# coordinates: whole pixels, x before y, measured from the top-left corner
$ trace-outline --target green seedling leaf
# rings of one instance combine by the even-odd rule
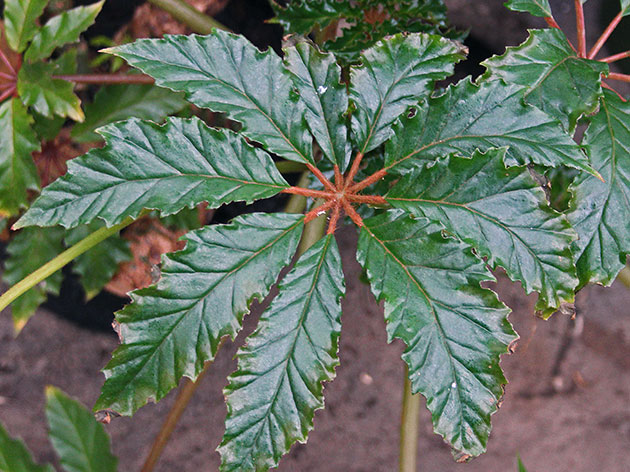
[[[487,68],[491,78],[500,78],[506,83],[520,85],[526,89],[524,101],[535,106],[562,122],[566,129],[573,132],[579,118],[596,110],[602,93],[601,74],[608,74],[608,65],[602,62],[579,58],[568,42],[563,32],[557,29],[530,30],[530,37],[521,45],[514,48],[507,48],[505,55],[493,57],[483,63]]]
[[[321,239],[302,256],[293,269],[280,284],[279,294],[261,317],[258,327],[237,354],[238,370],[229,377],[229,384],[225,390],[228,409],[225,434],[219,450],[222,457],[221,471],[258,471],[277,466],[280,459],[296,441],[306,442],[308,432],[312,429],[314,412],[324,406],[322,381],[333,380],[338,362],[338,341],[340,333],[341,301],[345,288],[339,252],[333,234]]]
[[[100,12],[105,1],[103,0],[88,6],[81,6],[65,11],[49,20],[34,36],[30,45],[25,54],[25,60],[32,62],[47,58],[52,54],[55,49],[69,43],[78,41],[80,34],[93,24],[97,16]]]
[[[35,227],[22,230],[12,238],[7,247],[8,256],[2,276],[3,281],[9,285],[13,285],[51,260],[63,251],[63,242],[64,232],[60,227],[46,228],[39,228]],[[58,295],[63,277],[61,271],[57,271],[18,298],[12,305],[12,313],[15,332],[19,333],[36,310],[46,299],[48,294]]]
[[[17,214],[21,208],[26,207],[28,202],[27,190],[39,190],[39,178],[31,156],[34,151],[40,150],[40,143],[32,128],[33,119],[29,115],[26,109],[19,99],[11,99],[0,105],[0,217],[9,217]]]
[[[399,210],[393,210],[365,220],[359,238],[357,257],[366,271],[375,297],[385,303],[385,314],[389,341],[399,337],[408,346],[402,357],[409,367],[409,376],[414,394],[419,392],[427,398],[427,407],[431,412],[435,431],[444,437],[460,455],[476,456],[485,451],[490,428],[490,416],[497,410],[506,380],[499,365],[499,356],[507,351],[507,345],[517,337],[507,319],[508,310],[491,291],[480,287],[481,282],[494,279],[486,267],[463,243],[444,238],[441,226],[430,222],[426,218],[413,219]]]
[[[511,279],[522,283],[527,293],[538,292],[540,297],[536,308],[546,316],[551,314],[563,303],[572,303],[577,282],[570,245],[577,237],[564,216],[551,209],[547,202],[545,194],[526,168],[516,166],[506,169],[503,160],[505,149],[487,151],[486,155],[476,151],[471,158],[453,157],[438,161],[431,167],[406,175],[395,185],[386,198],[392,205],[417,216],[423,216],[444,226],[446,230],[472,246],[484,257],[492,268],[503,267]]]
[[[25,50],[29,42],[38,31],[37,20],[43,12],[49,0],[5,0],[4,5],[4,22],[6,38],[9,45],[13,50],[20,53]]]
[[[131,415],[150,399],[158,401],[177,385],[183,375],[194,380],[203,368],[205,362],[214,358],[223,337],[235,337],[253,299],[262,300],[268,293],[283,267],[290,263],[302,233],[303,216],[288,214],[251,214],[234,219],[231,224],[210,226],[188,233],[184,250],[165,256],[162,264],[160,281],[154,286],[132,292],[133,303],[125,307],[116,317],[122,342],[104,371],[107,379],[94,409],[111,409],[123,415]]]
[[[32,64],[26,62],[20,70],[18,76],[18,92],[25,105],[31,106],[38,112],[46,117],[51,118],[55,115],[62,117],[68,117],[76,121],[83,121],[84,117],[79,98],[73,93],[73,84],[69,82],[52,78],[57,69],[56,65],[52,63],[37,62]]]
[[[306,122],[326,158],[332,163],[338,165],[343,173],[349,164],[351,148],[347,133],[346,120],[344,116],[348,108],[348,97],[345,85],[341,83],[341,69],[337,64],[334,55],[321,53],[307,43],[301,43],[293,47],[287,48],[285,57],[286,65],[292,75],[293,84],[306,106]]]
[[[22,441],[11,438],[2,425],[0,423],[0,470],[10,472],[55,472],[54,468],[50,465],[39,465],[34,462],[30,453]]]
[[[117,472],[117,460],[111,453],[109,437],[101,424],[96,421],[93,415],[80,404],[55,387],[50,386],[46,387],[46,415],[50,430],[49,436],[54,448],[58,455],[63,469],[68,472]]]
[[[72,271],[79,275],[79,279],[88,300],[96,296],[115,275],[121,263],[131,260],[132,256],[128,242],[117,234],[108,238],[75,259],[72,266]],[[95,220],[91,224],[79,226],[68,231],[63,242],[68,246],[72,246],[104,226],[103,221]]]
[[[264,145],[266,149],[287,159],[313,164],[311,136],[303,122],[304,106],[292,89],[291,79],[280,58],[271,50],[261,52],[245,38],[219,30],[207,36],[167,36],[163,39],[148,39],[104,50],[123,58],[130,64],[156,79],[157,85],[186,93],[186,98],[195,105],[228,114],[230,118],[243,124],[242,134]]]
[[[72,137],[79,142],[98,141],[102,139],[95,130],[100,127],[118,121],[128,119],[132,117],[159,122],[169,115],[176,113],[185,107],[187,103],[180,94],[173,93],[169,90],[151,85],[113,85],[100,88],[94,98],[94,102],[85,106],[85,121],[74,126],[72,133]]]
[[[352,117],[353,144],[364,154],[386,141],[392,136],[392,126],[395,121],[408,107],[427,97],[432,90],[435,81],[445,78],[452,74],[455,63],[464,58],[461,47],[453,42],[438,36],[413,34],[409,35],[397,35],[381,42],[361,55],[362,65],[351,69],[350,98],[357,108]]]
[[[552,13],[550,5],[548,0],[510,0],[505,4],[508,8],[514,11],[527,12],[535,16],[544,17],[552,17]]]
[[[46,226],[59,224],[67,228],[91,222],[96,218],[104,220],[109,227],[118,224],[129,216],[136,218],[143,209],[159,209],[162,215],[168,215],[207,201],[212,208],[234,201],[252,201],[273,196],[288,186],[266,153],[249,145],[243,138],[226,129],[218,130],[207,127],[200,119],[170,118],[163,127],[152,122],[134,119],[109,125],[98,130],[108,143],[106,147],[93,150],[69,163],[67,174],[47,187],[23,217],[16,223],[15,227],[33,225]]]
[[[604,97],[598,114],[593,117],[592,122],[584,137],[584,143],[590,147],[592,166],[602,174],[604,183],[588,175],[582,174],[578,175],[571,188],[573,196],[567,218],[580,236],[573,247],[581,287],[589,283],[611,284],[626,262],[626,255],[630,253],[630,104],[623,101],[612,92],[604,91]]]
[[[483,150],[508,146],[505,161],[508,166],[534,163],[552,167],[563,165],[583,170],[598,175],[590,166],[587,157],[564,130],[559,122],[536,108],[523,103],[524,89],[517,85],[508,85],[499,80],[475,84],[466,79],[450,87],[440,96],[430,98],[419,106],[415,112],[401,117],[394,129],[394,138],[386,145],[386,168],[401,171],[417,166],[422,166],[440,157],[452,154],[470,156],[476,149]]]

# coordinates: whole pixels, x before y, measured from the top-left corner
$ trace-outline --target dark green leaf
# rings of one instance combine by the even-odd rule
[[[502,78],[506,83],[519,85],[527,88],[524,97],[526,102],[539,108],[562,122],[567,129],[573,131],[579,118],[596,110],[602,93],[601,82],[601,74],[608,74],[608,65],[603,62],[579,58],[568,42],[562,31],[554,28],[542,30],[531,30],[528,40],[518,47],[508,48],[503,56],[496,56],[484,62],[492,78]]]
[[[101,1],[88,6],[82,6],[65,11],[49,20],[34,36],[31,44],[25,54],[25,60],[32,62],[49,57],[55,49],[68,43],[78,41],[80,34],[93,24],[96,17],[99,13],[105,1]]]
[[[279,294],[261,317],[257,330],[249,337],[246,344],[238,353],[238,370],[229,377],[229,384],[225,390],[228,410],[225,435],[219,448],[222,458],[221,471],[258,471],[277,466],[280,459],[296,441],[306,442],[308,433],[312,428],[315,409],[323,408],[324,403],[322,382],[333,380],[338,362],[338,342],[340,331],[341,301],[344,291],[344,281],[339,252],[333,234],[321,239],[302,256],[293,269],[280,284]]]
[[[78,274],[88,300],[98,294],[116,273],[120,264],[131,259],[132,255],[127,242],[117,234],[108,238],[83,254],[74,259],[72,267],[73,272]],[[103,221],[95,220],[91,224],[79,226],[68,231],[64,240],[67,246],[71,246],[77,243],[95,231],[104,226]]]
[[[281,7],[273,0],[270,3],[276,16],[269,21],[283,26],[285,34],[296,33],[304,35],[309,33],[318,26],[322,30],[333,21],[343,18],[359,16],[361,12],[359,8],[347,1],[329,0],[296,0],[288,2],[286,7]]]
[[[458,453],[476,456],[484,452],[490,430],[490,415],[496,411],[506,381],[499,365],[499,356],[507,351],[506,346],[515,339],[515,334],[507,320],[508,309],[498,300],[492,291],[480,287],[480,282],[494,279],[482,262],[473,256],[467,246],[452,239],[444,239],[440,226],[422,218],[415,220],[399,210],[393,210],[365,220],[358,242],[358,259],[366,270],[374,295],[385,302],[385,315],[389,340],[400,338],[408,345],[403,357],[408,366],[413,393],[420,392],[427,398],[427,407],[431,411],[435,431],[446,439]]]
[[[0,216],[6,217],[16,215],[21,208],[27,206],[27,190],[35,190],[39,188],[39,178],[31,154],[40,149],[40,142],[31,127],[33,120],[28,114],[26,109],[18,99],[11,99],[0,105]]]
[[[131,415],[150,399],[158,401],[176,386],[182,375],[194,380],[203,368],[205,362],[214,358],[222,338],[226,336],[234,337],[240,328],[243,317],[253,299],[263,300],[282,268],[290,262],[299,241],[303,225],[303,215],[281,214],[250,214],[235,219],[231,224],[210,226],[189,233],[185,238],[187,244],[184,250],[165,256],[162,265],[162,277],[157,285],[131,293],[134,302],[117,314],[122,342],[105,369],[106,381],[95,409],[112,409],[124,415]]]
[[[626,254],[630,253],[630,103],[621,101],[613,92],[605,91],[599,112],[594,118],[584,137],[584,143],[590,147],[592,166],[602,174],[604,183],[588,175],[582,174],[578,175],[571,189],[573,196],[568,215],[569,221],[578,233],[579,238],[574,244],[574,253],[581,287],[590,282],[608,285],[612,283],[620,270],[626,265]]]
[[[80,142],[98,141],[102,138],[94,131],[98,128],[113,122],[127,119],[132,117],[160,122],[167,116],[179,111],[187,105],[180,94],[176,94],[166,89],[150,85],[113,85],[100,88],[96,94],[93,103],[86,105],[85,110],[86,117],[84,122],[74,126],[71,137]]]
[[[620,0],[621,6],[621,11],[624,16],[630,15],[630,0]]]
[[[488,151],[487,155],[477,152],[470,159],[455,157],[438,161],[431,167],[406,175],[390,192],[386,198],[394,206],[418,216],[424,216],[435,222],[440,223],[450,232],[477,249],[493,268],[502,266],[510,278],[521,282],[528,294],[535,290],[541,294],[536,308],[546,316],[552,314],[563,302],[572,303],[577,282],[570,246],[577,237],[565,217],[549,207],[544,192],[530,175],[526,168],[518,167],[505,168],[503,161],[505,149]]]
[[[66,119],[62,117],[56,116],[48,118],[32,110],[31,115],[34,121],[31,128],[42,141],[50,141],[56,138],[65,124]]]
[[[55,115],[63,117],[68,117],[76,121],[83,121],[84,117],[79,98],[73,93],[73,84],[69,82],[51,78],[56,71],[56,66],[52,63],[37,62],[33,64],[25,63],[20,70],[18,76],[18,92],[25,105],[34,107],[35,110],[46,117],[51,118]]]
[[[287,67],[292,74],[293,83],[302,100],[306,106],[306,122],[324,154],[332,163],[337,164],[343,173],[349,163],[351,150],[347,134],[346,120],[344,116],[348,107],[348,97],[345,85],[341,83],[341,69],[337,64],[333,55],[320,53],[313,47],[306,43],[301,43],[293,47],[286,49],[286,61]]]
[[[21,53],[27,46],[29,42],[39,29],[36,21],[43,12],[49,0],[5,0],[4,5],[4,20],[5,32],[8,44],[13,50]]]
[[[94,416],[79,403],[72,399],[55,387],[50,386],[46,387],[46,415],[50,430],[50,439],[60,459],[61,464],[66,472],[116,472],[117,460],[112,454],[110,448],[110,440],[102,425],[95,420]]]
[[[419,106],[416,113],[401,118],[394,131],[395,136],[386,147],[386,168],[396,167],[400,171],[413,166],[421,166],[440,157],[454,154],[469,156],[477,149],[484,151],[491,148],[508,147],[505,161],[508,166],[534,163],[552,167],[563,165],[594,172],[581,149],[563,129],[560,123],[536,108],[523,103],[523,88],[517,85],[508,85],[499,80],[475,84],[466,79],[448,88],[443,95],[431,98]]]
[[[2,276],[3,281],[11,286],[18,282],[58,255],[63,251],[63,239],[64,233],[61,227],[51,228],[27,228],[19,232],[12,238],[7,247],[8,256]],[[61,271],[57,271],[22,295],[11,304],[15,331],[18,332],[23,328],[40,304],[46,300],[48,294],[58,295],[63,277]]]
[[[518,472],[527,472],[527,471],[520,457],[520,456],[517,455],[517,458]]]
[[[357,107],[352,117],[353,142],[360,152],[365,154],[390,138],[394,121],[411,105],[428,96],[436,80],[442,79],[452,74],[455,63],[463,58],[462,51],[455,43],[438,36],[418,34],[403,35],[399,34],[381,42],[361,55],[362,65],[351,69],[350,98]]]
[[[292,89],[291,79],[280,58],[271,50],[261,52],[243,37],[218,30],[207,36],[168,36],[163,39],[145,39],[106,50],[127,60],[130,64],[155,78],[157,85],[185,92],[188,100],[198,106],[225,113],[231,118],[243,124],[242,134],[263,144],[265,148],[287,159],[313,164],[311,136],[303,122],[304,106]]]
[[[544,17],[552,17],[552,13],[550,5],[548,0],[509,0],[506,4],[507,7],[512,10],[522,12],[527,12],[535,16]]]
[[[25,215],[16,223],[16,227],[31,225],[45,226],[59,224],[67,228],[87,223],[98,217],[110,226],[119,223],[129,216],[136,218],[144,208],[159,209],[162,215],[169,215],[207,200],[212,208],[233,201],[250,201],[275,195],[288,185],[276,169],[269,155],[251,146],[241,137],[226,129],[219,130],[210,128],[198,119],[170,118],[163,127],[152,122],[133,119],[108,125],[98,131],[107,141],[107,147],[92,150],[85,155],[70,162],[66,175],[47,186]]]
[[[4,472],[55,472],[54,468],[50,465],[37,465],[33,460],[30,453],[22,441],[11,438],[2,425],[0,423],[0,470]]]

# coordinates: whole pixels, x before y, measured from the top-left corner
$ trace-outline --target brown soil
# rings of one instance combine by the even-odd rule
[[[630,290],[621,285],[589,288],[578,300],[579,317],[576,323],[558,314],[546,323],[532,317],[534,297],[523,297],[520,286],[499,275],[498,290],[503,300],[514,309],[511,320],[522,337],[514,355],[504,357],[503,366],[510,381],[502,409],[493,418],[494,427],[487,454],[467,464],[455,464],[448,448],[431,430],[429,414],[423,407],[419,443],[419,471],[502,472],[516,470],[515,458],[518,451],[530,471],[583,472],[627,472],[627,453],[630,442]],[[337,379],[326,387],[326,409],[316,413],[315,428],[307,445],[296,445],[278,468],[282,471],[383,472],[397,470],[398,432],[403,365],[399,357],[402,344],[387,345],[381,308],[376,304],[367,287],[358,281],[359,267],[352,255],[357,239],[347,227],[339,236],[348,281]],[[16,340],[12,336],[10,319],[6,311],[0,318],[0,419],[12,434],[22,437],[41,462],[56,460],[47,438],[44,414],[44,385],[54,384],[88,405],[93,405],[103,380],[97,369],[104,365],[117,343],[116,336],[85,331],[43,310],[36,315]],[[157,471],[216,471],[220,459],[214,451],[222,435],[225,409],[221,392],[227,375],[234,369],[235,344],[227,343],[202,383],[166,449]],[[114,452],[120,457],[120,471],[138,470],[174,398],[173,393],[160,403],[142,408],[133,419],[119,417],[106,427],[113,439]],[[257,314],[248,317],[245,332],[252,331]],[[570,345],[559,363],[558,354],[569,339]]]

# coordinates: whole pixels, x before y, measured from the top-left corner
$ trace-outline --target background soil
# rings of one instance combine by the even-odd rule
[[[510,381],[501,410],[493,418],[493,429],[487,454],[467,464],[454,464],[448,447],[431,430],[430,416],[423,407],[419,443],[419,471],[503,472],[516,470],[515,457],[518,451],[530,472],[627,472],[630,441],[630,289],[616,282],[612,288],[590,287],[579,294],[577,320],[557,314],[547,323],[532,316],[535,296],[524,297],[521,287],[499,273],[496,288],[504,302],[514,310],[510,318],[521,338],[514,355],[504,357],[502,364]],[[358,281],[360,269],[353,256],[356,243],[354,231],[345,227],[338,235],[347,281],[347,294],[343,304],[343,327],[340,350],[341,362],[335,381],[326,385],[326,409],[318,412],[308,445],[296,445],[280,464],[279,471],[381,472],[397,470],[398,432],[403,372],[401,343],[387,345],[382,312],[367,287]],[[118,340],[113,333],[86,330],[43,309],[29,323],[17,339],[13,338],[8,309],[0,315],[0,419],[11,434],[22,437],[40,462],[57,460],[47,438],[44,411],[44,385],[54,384],[91,407],[96,399],[104,377],[97,372],[107,361]],[[220,459],[214,451],[222,436],[225,413],[222,392],[228,374],[236,367],[232,358],[239,343],[253,330],[260,306],[246,320],[245,329],[234,344],[226,342],[183,417],[159,464],[158,471],[216,471]],[[473,40],[491,52],[502,52],[502,45],[519,43],[526,36],[525,28],[532,25],[530,18],[499,9],[502,2],[493,0],[478,2],[450,0],[454,22],[463,26],[472,24]],[[114,453],[120,457],[119,471],[138,471],[175,396],[173,391],[164,401],[142,408],[133,419],[119,417],[106,427],[112,438]],[[594,15],[590,31],[601,31],[599,15]],[[597,0],[592,0],[586,5],[594,11]],[[561,1],[555,11],[566,12]],[[561,24],[569,24],[570,19],[560,18]],[[232,2],[234,8],[245,2]]]

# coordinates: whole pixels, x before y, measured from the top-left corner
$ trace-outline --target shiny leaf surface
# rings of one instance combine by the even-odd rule
[[[13,50],[20,53],[24,51],[31,40],[38,30],[38,26],[36,21],[43,12],[49,0],[5,0],[4,5],[4,22],[6,38],[9,45]]]
[[[552,17],[552,13],[550,5],[548,0],[509,0],[506,4],[507,7],[512,10],[522,12],[527,12],[535,16],[544,17]]]

